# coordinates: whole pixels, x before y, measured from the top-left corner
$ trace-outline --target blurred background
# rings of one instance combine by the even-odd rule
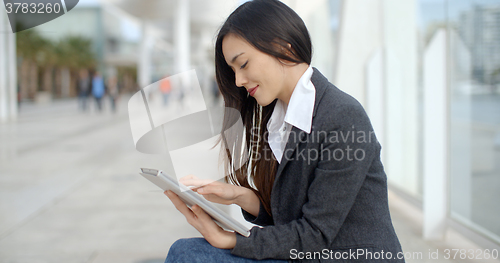
[[[0,262],[163,262],[169,247],[178,238],[199,236],[155,186],[138,175],[140,166],[167,170],[166,156],[142,154],[135,150],[127,114],[128,99],[139,90],[167,76],[195,69],[205,103],[221,103],[214,78],[214,44],[217,30],[232,11],[245,1],[231,0],[81,0],[77,6],[58,18],[36,27],[13,34],[4,7],[0,7]],[[314,49],[313,64],[334,84],[360,101],[368,112],[382,147],[382,155],[388,178],[391,214],[408,262],[431,262],[429,251],[439,251],[439,261],[485,262],[499,257],[500,239],[500,0],[283,0],[303,18],[310,32]],[[166,110],[186,112],[197,105],[182,92],[161,98]],[[444,249],[474,249],[466,258],[444,259]],[[170,93],[168,85],[159,84],[162,94]],[[237,207],[227,211],[241,220]]]

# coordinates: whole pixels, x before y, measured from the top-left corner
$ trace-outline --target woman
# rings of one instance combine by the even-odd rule
[[[390,257],[397,262],[401,247],[392,225],[388,207],[386,176],[380,158],[380,146],[375,137],[369,120],[363,108],[355,99],[336,88],[316,69],[311,67],[311,42],[305,24],[294,11],[277,0],[255,0],[243,4],[230,15],[220,30],[216,43],[216,67],[217,81],[226,106],[239,110],[246,130],[245,137],[250,160],[247,166],[237,170],[231,169],[236,158],[226,155],[226,166],[231,184],[216,182],[204,185],[193,177],[180,179],[183,184],[196,186],[195,190],[211,201],[223,204],[236,204],[241,207],[245,219],[264,228],[253,227],[249,237],[226,231],[217,226],[201,208],[195,205],[190,209],[172,192],[165,192],[176,207],[205,238],[179,239],[170,249],[166,262],[253,262],[264,258],[268,262],[284,262],[288,260],[300,260],[312,262],[326,262],[341,259],[351,261],[383,261]],[[222,136],[221,141],[228,149],[238,144]],[[229,116],[225,116],[226,128],[229,121]]]

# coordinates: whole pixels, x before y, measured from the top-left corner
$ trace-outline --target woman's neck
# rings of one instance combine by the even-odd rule
[[[284,89],[278,96],[278,100],[279,98],[281,100],[288,106],[291,96],[298,82],[309,66],[307,63],[302,63],[292,66],[285,66],[286,73],[285,75],[287,80],[285,84]]]

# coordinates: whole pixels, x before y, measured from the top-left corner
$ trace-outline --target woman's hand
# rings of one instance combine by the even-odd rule
[[[189,187],[192,187],[192,190],[202,195],[209,201],[226,205],[235,204],[239,206],[246,211],[255,216],[258,215],[260,207],[260,201],[255,192],[247,188],[217,181],[200,179],[193,175],[189,175],[180,179],[179,182]]]
[[[212,180],[204,179],[200,179],[193,175],[189,175],[180,179],[179,182],[185,185],[185,186],[192,187],[191,189],[202,195],[209,201],[226,205],[237,204],[239,200],[238,200],[243,194],[246,188],[239,186],[234,185]]]
[[[176,194],[169,190],[164,192],[178,210],[186,217],[188,223],[197,229],[212,246],[223,249],[229,249],[233,248],[236,244],[236,234],[233,232],[225,231],[213,221],[211,217],[197,205],[192,206],[190,210],[187,206]]]

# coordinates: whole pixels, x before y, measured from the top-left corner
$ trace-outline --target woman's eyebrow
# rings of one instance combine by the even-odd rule
[[[241,55],[245,53],[243,52],[237,55],[232,58],[231,63],[234,63],[237,58]]]

